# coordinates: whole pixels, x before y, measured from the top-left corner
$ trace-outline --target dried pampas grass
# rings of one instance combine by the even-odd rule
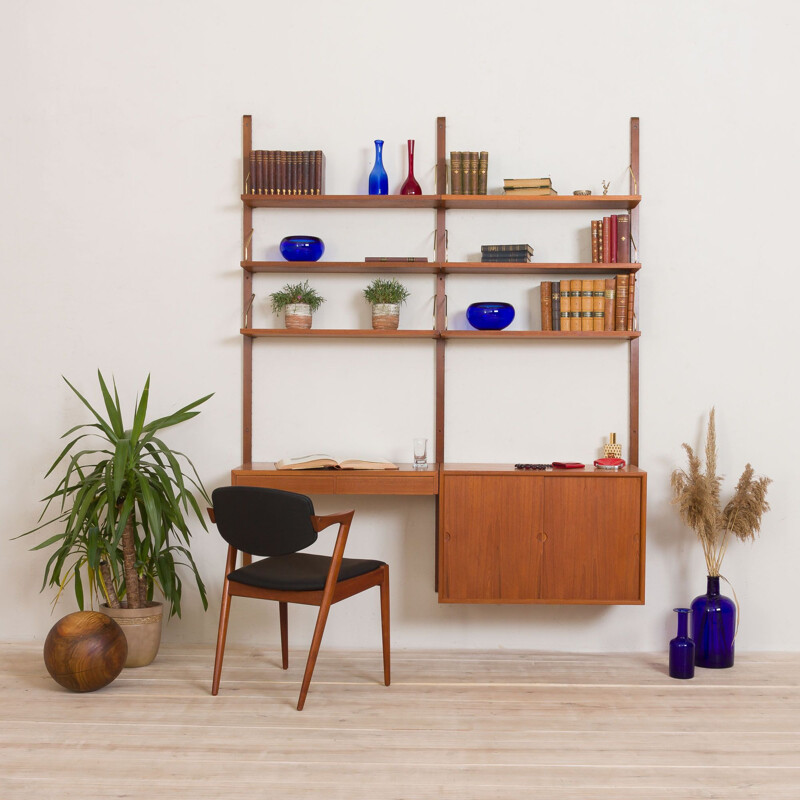
[[[762,515],[770,509],[766,499],[767,488],[771,480],[765,477],[756,478],[752,467],[748,462],[738,482],[733,496],[723,509],[720,500],[721,479],[717,474],[717,456],[715,422],[715,413],[713,408],[709,417],[705,450],[706,467],[703,471],[700,458],[687,443],[682,445],[688,456],[688,469],[675,469],[670,479],[674,495],[673,503],[677,506],[682,521],[697,533],[703,549],[709,576],[718,576],[731,534],[742,541],[749,539],[753,540],[760,529]]]

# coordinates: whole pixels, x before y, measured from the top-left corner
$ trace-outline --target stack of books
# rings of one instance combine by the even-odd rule
[[[578,279],[541,282],[541,309],[542,331],[636,331],[635,308],[635,277],[632,273],[597,279]]]
[[[454,195],[487,195],[488,151],[450,151],[450,193]]]
[[[249,194],[258,195],[320,195],[325,193],[325,156],[322,150],[304,151],[252,150],[250,154]]]
[[[508,195],[523,196],[534,196],[557,195],[557,193],[552,187],[550,178],[532,178],[528,179],[504,179],[504,194]]]
[[[630,228],[630,217],[627,213],[605,217],[601,220],[592,220],[591,225],[591,235],[592,263],[631,263]]]
[[[509,244],[505,245],[481,245],[481,261],[485,263],[500,262],[510,262],[514,263],[523,262],[531,262],[533,254],[533,248],[528,244]]]

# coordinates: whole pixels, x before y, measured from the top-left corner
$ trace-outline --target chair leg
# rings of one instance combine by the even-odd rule
[[[323,598],[320,607],[302,684],[297,709],[299,711],[303,709],[316,661],[319,651],[324,630],[331,604],[331,596]]]
[[[383,578],[380,584],[381,621],[382,633],[383,664],[384,668],[384,681],[386,686],[390,686],[390,608],[389,585],[389,569],[387,564],[383,568]]]
[[[281,641],[282,667],[284,670],[288,669],[288,602],[279,601],[279,611],[280,625]]]
[[[212,696],[218,695],[225,646],[231,602],[228,579],[226,578],[224,582],[223,589],[215,660],[212,683]]]

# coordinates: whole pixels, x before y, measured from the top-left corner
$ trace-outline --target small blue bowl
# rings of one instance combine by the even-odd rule
[[[295,235],[283,238],[280,244],[280,251],[283,257],[288,261],[307,261],[314,262],[319,260],[324,252],[324,242],[319,238],[314,236],[302,235]]]
[[[515,316],[515,309],[511,304],[503,302],[481,302],[471,304],[468,308],[466,314],[467,320],[471,326],[479,330],[502,330],[511,324]]]

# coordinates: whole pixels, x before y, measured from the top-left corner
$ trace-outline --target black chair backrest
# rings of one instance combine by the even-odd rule
[[[313,502],[305,495],[273,489],[241,486],[218,488],[211,494],[217,528],[224,539],[236,549],[258,556],[276,556],[297,552],[313,544],[318,538],[309,518],[314,514]]]

